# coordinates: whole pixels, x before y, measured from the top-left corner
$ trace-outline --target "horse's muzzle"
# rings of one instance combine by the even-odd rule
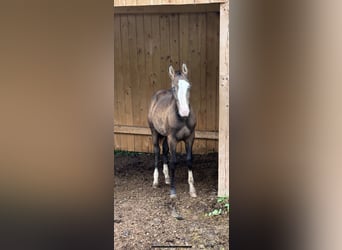
[[[184,118],[188,117],[190,112],[189,109],[183,109],[185,110],[181,109],[179,111],[179,115]]]

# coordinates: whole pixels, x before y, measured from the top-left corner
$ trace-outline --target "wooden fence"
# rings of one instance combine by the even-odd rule
[[[189,79],[192,83],[191,102],[197,116],[196,138],[194,146],[194,153],[218,152],[218,144],[219,82],[219,5],[215,4],[209,5],[187,6],[183,8],[172,8],[172,6],[157,6],[128,8],[120,7],[114,9],[114,92],[115,97],[114,114],[114,141],[115,149],[143,152],[152,152],[151,138],[147,124],[147,115],[150,99],[154,92],[163,88],[170,88],[170,80],[168,74],[168,67],[171,63],[177,70],[184,61],[188,65]],[[180,144],[176,150],[184,152],[184,146]]]
[[[227,0],[114,0],[114,6],[138,6],[157,5],[171,5],[169,4],[176,5],[196,4],[200,4],[207,3],[205,4],[211,3],[215,3],[224,2]]]

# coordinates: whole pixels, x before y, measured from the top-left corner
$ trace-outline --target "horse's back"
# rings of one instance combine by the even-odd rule
[[[152,97],[151,102],[149,110],[149,117],[150,117],[155,114],[153,113],[159,112],[157,113],[161,112],[170,106],[172,101],[172,94],[170,90],[158,90]]]
[[[151,102],[154,103],[160,103],[160,102],[162,103],[168,100],[171,101],[172,97],[172,93],[171,90],[163,89],[164,90],[160,90],[155,93],[152,97],[152,98]]]

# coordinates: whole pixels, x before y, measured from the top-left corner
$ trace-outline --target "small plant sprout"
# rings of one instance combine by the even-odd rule
[[[227,196],[223,196],[225,197],[219,197],[217,198],[218,208],[216,208],[210,212],[205,214],[205,215],[210,217],[213,216],[221,215],[229,212],[229,200]]]

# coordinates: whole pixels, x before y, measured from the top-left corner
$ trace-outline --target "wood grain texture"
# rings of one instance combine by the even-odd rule
[[[143,135],[150,136],[151,134],[150,128],[146,127],[132,126],[114,125],[114,133],[117,134],[122,134],[139,135]],[[202,131],[196,130],[195,133],[195,138],[199,139],[218,140],[218,132],[212,131]]]
[[[170,87],[170,80],[168,74],[168,66],[172,63],[177,71],[183,62],[187,64],[189,72],[189,79],[192,84],[191,97],[191,102],[196,113],[198,122],[196,130],[201,131],[218,132],[218,86],[219,40],[218,36],[219,30],[219,9],[201,12],[194,10],[189,13],[167,13],[165,6],[163,11],[159,14],[144,8],[146,12],[129,13],[122,12],[114,14],[114,51],[115,55],[114,68],[115,76],[114,125],[119,126],[147,127],[147,113],[150,99],[154,92],[160,89]],[[115,136],[115,149],[140,151],[141,152],[152,152],[151,140],[149,135],[117,132]],[[194,153],[207,153],[218,150],[218,140],[210,138],[196,138],[194,145]],[[177,152],[184,152],[184,146],[180,144]]]
[[[228,27],[229,23],[229,3],[221,4],[220,11],[220,48],[219,65],[220,69],[219,90],[219,168],[218,191],[218,196],[229,196],[229,31]]]
[[[185,5],[194,4],[213,3],[223,3],[227,1],[228,0],[114,0],[113,5],[116,6],[142,6],[161,5]]]
[[[115,53],[114,62],[114,66],[115,70],[114,75],[114,83],[123,83],[122,66],[122,62],[121,64],[122,59],[121,40],[121,27],[120,16],[114,16],[114,55]],[[117,125],[123,123],[122,119],[121,121],[122,116],[120,115],[120,111],[119,107],[122,107],[123,103],[122,92],[120,91],[116,91],[115,84],[114,85],[114,116],[113,114],[114,120],[114,125]],[[114,138],[114,148],[119,150],[122,146],[121,145],[121,135],[115,135]]]
[[[171,5],[165,6],[165,5],[143,6],[119,6],[114,8],[114,14],[167,14],[194,13],[201,13],[214,12],[218,13],[220,3],[212,3],[210,4],[185,5],[180,6],[178,5]]]
[[[130,69],[131,71],[130,64],[130,52],[131,48],[129,46],[129,31],[128,24],[129,26],[128,16],[121,16],[121,35],[122,41],[121,39],[122,61],[121,59],[122,67],[123,80],[122,85],[121,95],[123,95],[123,106],[119,107],[120,111],[118,116],[122,116],[123,123],[129,125],[133,125],[133,118],[132,95],[132,85],[131,76]],[[128,150],[133,146],[134,149],[134,136],[128,135],[124,138],[125,139],[121,138],[121,142],[122,150]]]
[[[219,13],[208,13],[207,18],[207,49],[207,65],[206,72],[207,82],[218,82],[219,58],[219,43],[217,42],[219,39],[219,29],[216,27],[219,27]],[[207,112],[206,116],[207,120],[207,128],[218,130],[218,84],[207,84],[206,87],[207,98],[206,105]],[[208,150],[217,151],[218,144],[209,141],[207,144]]]

